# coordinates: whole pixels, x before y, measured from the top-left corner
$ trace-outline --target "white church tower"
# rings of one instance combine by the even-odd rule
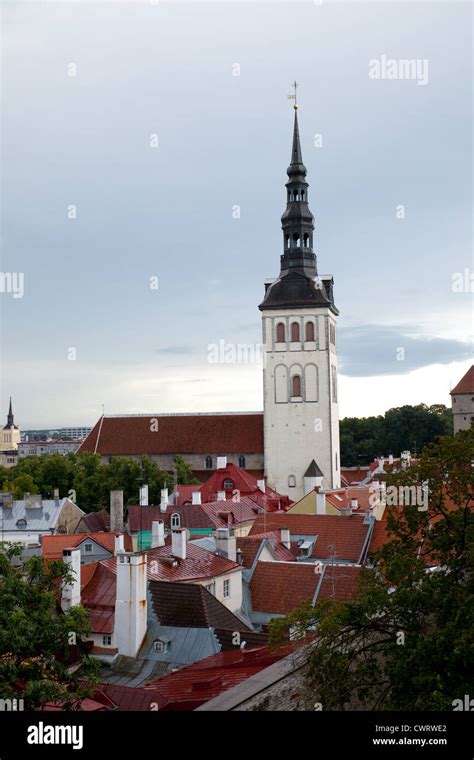
[[[338,312],[333,299],[333,278],[329,275],[318,275],[316,257],[313,248],[314,218],[308,206],[308,185],[301,150],[295,101],[294,129],[291,162],[288,168],[287,205],[282,217],[284,251],[280,258],[281,271],[277,279],[265,284],[265,298],[258,308],[262,311],[263,343],[265,347],[264,382],[264,444],[265,474],[269,486],[295,500],[320,484],[325,489],[340,487],[339,417],[337,376],[336,323]]]

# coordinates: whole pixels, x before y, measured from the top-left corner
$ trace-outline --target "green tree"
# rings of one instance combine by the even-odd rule
[[[280,642],[291,629],[301,636],[313,635],[306,659],[309,688],[326,709],[344,709],[360,705],[368,709],[407,710],[453,710],[453,701],[473,692],[474,680],[474,537],[473,490],[474,432],[466,431],[454,437],[444,437],[423,451],[419,464],[389,478],[387,486],[429,488],[427,510],[421,498],[418,504],[387,507],[388,517],[389,541],[372,556],[373,568],[363,568],[357,599],[348,603],[328,599],[312,607],[308,603],[284,619],[273,621],[271,627],[271,643]]]
[[[183,485],[192,485],[201,483],[199,480],[193,477],[192,467],[181,455],[176,455],[174,459],[174,464],[176,469],[177,475],[177,480],[178,484]]]
[[[61,561],[44,563],[41,557],[32,557],[19,567],[11,563],[21,554],[21,546],[17,544],[0,544],[0,698],[24,698],[26,709],[33,709],[50,700],[59,701],[64,704],[64,709],[72,709],[80,698],[89,695],[98,681],[98,664],[80,652],[90,628],[86,610],[79,606],[63,612],[58,606],[58,588],[62,582],[71,581],[73,576],[67,565]],[[72,643],[80,657],[73,669],[68,665],[70,658]]]

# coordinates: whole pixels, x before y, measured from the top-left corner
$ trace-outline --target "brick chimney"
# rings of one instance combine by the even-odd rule
[[[65,548],[63,551],[63,560],[68,566],[68,568],[74,576],[74,580],[70,583],[63,583],[61,591],[61,609],[66,610],[75,606],[80,605],[81,601],[80,584],[81,586],[81,553],[79,548]]]
[[[161,547],[165,545],[164,522],[163,520],[158,520],[156,521],[152,521],[152,529],[151,548],[156,548]]]
[[[176,528],[172,530],[172,556],[178,559],[186,560],[187,536],[187,530],[184,528]]]
[[[117,572],[115,618],[115,636],[118,653],[131,657],[136,657],[146,634],[147,626],[147,558],[145,553],[122,553],[117,556]]]
[[[123,490],[112,490],[110,493],[110,532],[118,533],[119,532],[123,532],[124,528],[124,518],[123,495]]]

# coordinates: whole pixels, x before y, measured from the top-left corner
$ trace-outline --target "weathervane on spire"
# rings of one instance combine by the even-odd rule
[[[292,85],[294,89],[294,94],[290,95],[288,95],[288,99],[292,100],[294,101],[293,108],[296,110],[298,108],[297,97],[297,88],[300,84],[295,80]]]

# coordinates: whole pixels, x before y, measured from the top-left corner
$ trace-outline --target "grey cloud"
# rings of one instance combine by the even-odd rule
[[[341,328],[339,332],[338,351],[340,359],[340,370],[343,375],[356,377],[403,374],[436,363],[444,364],[456,361],[461,361],[471,358],[473,354],[473,347],[469,342],[465,341],[425,336],[419,334],[420,330],[413,326],[405,326],[362,325],[351,328]]]

